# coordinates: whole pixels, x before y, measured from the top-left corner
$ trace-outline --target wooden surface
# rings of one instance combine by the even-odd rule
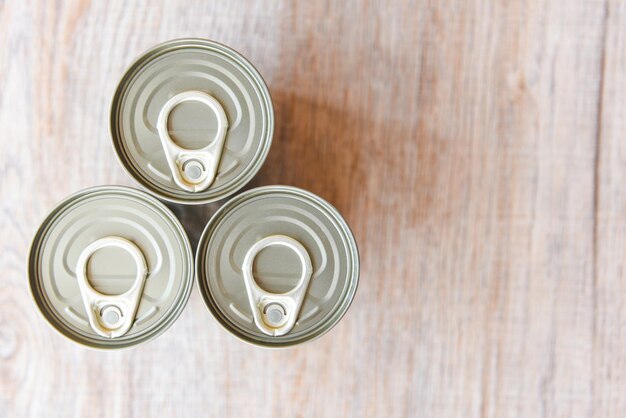
[[[323,417],[622,417],[626,410],[626,5],[623,1],[561,0],[500,1],[476,0],[244,2],[158,1],[37,1],[0,0],[0,170],[1,174],[0,323],[0,417],[189,417],[198,416]],[[139,348],[113,353],[94,352],[75,345],[50,330],[30,299],[26,278],[27,248],[37,226],[58,201],[79,189],[98,184],[132,184],[115,159],[108,133],[109,103],[125,67],[143,50],[161,41],[184,36],[208,37],[228,44],[247,56],[264,76],[274,99],[276,122],[274,142],[266,164],[250,186],[282,183],[306,188],[326,198],[342,212],[353,229],[360,248],[362,275],[355,303],[335,330],[315,342],[290,350],[270,351],[244,345],[221,329],[207,311],[196,289],[179,321],[159,339]],[[217,205],[177,210],[194,240]]]

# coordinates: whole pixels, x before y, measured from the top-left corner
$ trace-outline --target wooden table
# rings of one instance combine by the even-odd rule
[[[428,0],[388,2],[158,1],[0,1],[1,246],[0,251],[0,417],[190,417],[194,416],[329,417],[590,417],[623,416],[626,410],[626,7],[625,1],[531,1]],[[247,346],[222,330],[208,312],[195,288],[182,317],[163,336],[144,346],[120,352],[95,352],[66,341],[49,328],[31,300],[26,277],[27,248],[37,226],[60,199],[87,186],[105,184],[134,185],[115,160],[108,129],[110,99],[125,68],[140,52],[161,41],[184,36],[206,37],[228,44],[248,57],[265,77],[273,97],[277,124],[269,158],[251,186],[281,183],[307,188],[329,200],[343,213],[353,229],[360,247],[362,275],[355,303],[335,330],[313,343],[287,350],[271,351]],[[217,205],[176,209],[195,241]]]

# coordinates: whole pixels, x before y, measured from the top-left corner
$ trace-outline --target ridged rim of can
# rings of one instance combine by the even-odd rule
[[[241,54],[232,48],[216,41],[200,38],[179,38],[158,44],[140,54],[126,69],[116,88],[110,107],[110,129],[111,141],[117,160],[125,171],[139,187],[159,198],[170,202],[183,204],[196,205],[211,203],[229,197],[245,186],[258,172],[266,159],[273,139],[274,125],[274,113],[271,95],[263,78],[255,66]],[[267,130],[262,141],[262,145],[250,164],[234,183],[220,194],[213,197],[190,200],[168,195],[157,187],[150,187],[144,176],[139,175],[141,171],[135,167],[129,167],[129,159],[123,160],[122,155],[127,155],[121,145],[118,112],[120,105],[120,99],[130,80],[134,76],[142,69],[144,65],[155,58],[154,54],[166,52],[184,46],[199,46],[212,49],[229,57],[246,69],[251,78],[256,82],[257,86],[262,92],[261,100],[264,108],[267,113]]]
[[[207,224],[200,238],[196,252],[195,269],[198,289],[208,309],[212,315],[223,328],[238,339],[249,344],[265,348],[286,348],[310,342],[319,338],[334,328],[346,314],[354,300],[358,286],[360,270],[360,261],[358,249],[353,233],[345,220],[337,209],[327,201],[311,192],[293,186],[274,185],[270,186],[264,186],[248,190],[230,200],[217,210]],[[343,300],[338,306],[326,323],[326,326],[315,329],[300,340],[271,343],[253,338],[243,332],[223,315],[212,296],[204,273],[205,253],[215,228],[228,212],[253,197],[261,195],[268,192],[282,192],[305,198],[325,209],[340,226],[342,238],[346,239],[346,244],[352,257],[350,280],[350,285]]]
[[[182,313],[189,299],[193,285],[195,274],[192,249],[187,235],[181,223],[171,210],[156,198],[142,191],[130,187],[109,185],[103,185],[86,188],[75,193],[58,202],[38,227],[29,247],[28,267],[29,289],[32,300],[44,318],[49,327],[59,334],[73,342],[90,349],[106,351],[128,349],[154,340],[172,326]],[[53,310],[46,308],[45,298],[36,296],[34,289],[37,284],[35,267],[39,258],[42,241],[53,222],[59,215],[59,210],[68,207],[74,200],[87,195],[100,192],[118,192],[142,198],[148,203],[154,205],[165,213],[179,232],[184,243],[189,267],[189,274],[180,301],[167,317],[163,320],[149,333],[136,341],[129,341],[126,345],[113,346],[90,344],[89,340],[77,339],[70,329],[54,326],[60,321],[53,321],[56,317],[52,314]],[[40,290],[39,295],[45,294]]]

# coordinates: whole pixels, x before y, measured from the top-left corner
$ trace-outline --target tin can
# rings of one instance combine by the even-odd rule
[[[216,212],[207,225],[201,237],[196,254],[196,273],[199,289],[209,310],[223,327],[238,338],[253,344],[269,347],[282,347],[296,345],[320,336],[331,329],[345,314],[355,296],[359,273],[359,258],[355,240],[347,224],[336,209],[323,199],[311,193],[297,188],[284,186],[266,186],[247,191],[229,201]]]
[[[119,160],[126,171],[145,190],[163,199],[176,203],[198,204],[212,202],[229,196],[244,186],[259,170],[270,148],[274,126],[273,107],[267,87],[257,70],[241,55],[228,47],[212,41],[200,39],[178,39],[158,45],[141,55],[124,74],[114,95],[111,108],[110,125],[113,144]]]
[[[44,317],[60,333],[74,341],[93,348],[110,349],[129,347],[152,339],[166,330],[180,315],[189,297],[193,280],[193,254],[183,227],[166,206],[146,193],[126,187],[101,186],[84,190],[68,198],[57,206],[44,221],[36,233],[31,246],[29,258],[29,282],[33,298]]]

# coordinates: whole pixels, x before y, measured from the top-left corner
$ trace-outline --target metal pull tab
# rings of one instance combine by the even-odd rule
[[[253,314],[254,322],[261,331],[272,336],[280,336],[289,332],[294,326],[303,302],[304,296],[308,288],[312,273],[312,267],[311,260],[307,251],[299,242],[290,237],[281,235],[273,235],[256,242],[246,253],[242,267],[243,275],[248,297]],[[302,274],[296,287],[286,293],[278,294],[267,292],[258,286],[253,275],[253,262],[258,253],[263,249],[273,245],[280,245],[288,247],[297,254],[302,265]]]
[[[228,122],[223,108],[217,100],[208,94],[200,91],[185,91],[174,96],[168,100],[160,111],[157,122],[157,129],[174,182],[184,190],[192,192],[199,192],[204,190],[212,184],[216,175],[220,160],[228,126]],[[169,134],[167,126],[169,115],[173,108],[179,104],[188,101],[195,101],[205,104],[215,113],[217,120],[217,131],[214,137],[205,148],[195,150],[191,150],[183,148],[174,143]]]
[[[100,335],[109,338],[115,338],[123,335],[130,329],[133,324],[147,275],[147,266],[143,254],[135,244],[121,237],[110,236],[95,241],[85,248],[79,256],[76,269],[78,283],[91,328]],[[136,277],[132,287],[125,293],[118,295],[105,295],[95,290],[89,283],[87,279],[87,262],[96,251],[106,247],[116,247],[126,250],[134,259],[137,269]]]

